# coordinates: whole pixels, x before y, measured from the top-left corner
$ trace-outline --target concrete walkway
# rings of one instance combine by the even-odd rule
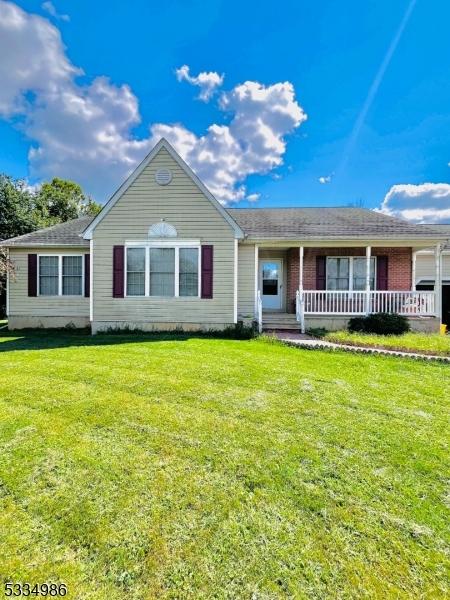
[[[337,350],[361,353],[411,358],[415,359],[436,361],[450,363],[450,357],[444,356],[424,354],[416,352],[410,352],[361,346],[357,346],[346,344],[341,344],[330,342],[307,335],[292,331],[275,330],[266,333],[274,336],[282,342],[288,345],[310,349]]]

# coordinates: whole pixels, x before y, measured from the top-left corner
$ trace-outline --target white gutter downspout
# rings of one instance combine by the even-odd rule
[[[259,318],[258,317],[258,291],[259,269],[259,246],[255,243],[254,254],[254,311],[255,319]]]
[[[435,251],[435,287],[434,285],[435,293],[435,314],[441,324],[442,317],[441,304],[442,287],[441,268],[441,256],[442,258],[441,250],[441,245],[437,244]]]
[[[93,255],[94,247],[93,240],[91,237],[90,244],[90,270],[89,293],[89,297],[90,317],[91,329],[94,317],[94,297],[93,280],[94,282],[93,271],[94,259]]]
[[[239,239],[235,238],[234,243],[234,323],[237,324],[238,320],[238,240]]]
[[[6,316],[9,317],[10,311],[10,275],[9,271],[10,255],[10,250],[11,249],[7,248],[6,261],[7,259],[6,274]]]

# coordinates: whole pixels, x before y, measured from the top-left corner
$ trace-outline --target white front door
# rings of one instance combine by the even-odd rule
[[[263,309],[281,309],[282,305],[282,260],[262,260],[260,264],[260,285]]]

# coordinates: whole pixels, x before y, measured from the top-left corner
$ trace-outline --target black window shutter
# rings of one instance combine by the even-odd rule
[[[316,290],[326,290],[326,256],[316,256]]]
[[[28,297],[37,297],[37,254],[28,254]]]
[[[90,297],[90,254],[85,254],[84,257],[84,296],[86,297]]]
[[[124,245],[115,245],[113,248],[113,298],[124,298]]]
[[[201,297],[207,299],[213,299],[213,245],[201,245]]]
[[[377,270],[377,275],[376,280],[377,290],[388,290],[388,256],[381,255],[377,257],[377,262],[376,266]]]

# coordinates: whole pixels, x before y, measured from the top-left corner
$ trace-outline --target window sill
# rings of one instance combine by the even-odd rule
[[[204,299],[199,296],[151,296],[141,295],[137,296],[125,295],[124,297],[118,299],[144,299],[148,300],[169,301],[192,300],[199,300]]]

